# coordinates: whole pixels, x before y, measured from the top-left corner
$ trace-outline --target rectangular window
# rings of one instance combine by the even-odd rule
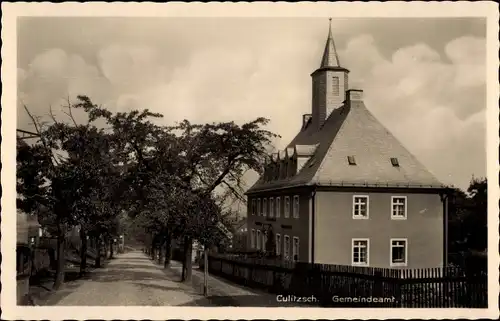
[[[261,201],[260,197],[257,201],[257,205],[258,215],[261,216],[262,214]]]
[[[269,217],[273,218],[274,216],[274,198],[270,198],[269,201]]]
[[[285,218],[289,218],[290,214],[290,198],[289,196],[285,196],[285,200],[284,215]]]
[[[369,217],[369,200],[368,196],[353,195],[353,219],[368,219]]]
[[[406,219],[407,217],[407,205],[406,207],[407,200],[406,196],[392,196],[392,207],[391,205],[392,211],[391,218],[394,219]]]
[[[299,196],[297,195],[295,195],[293,199],[293,218],[299,218]]]
[[[353,239],[352,242],[352,264],[355,265],[368,265],[369,261],[369,240],[367,239]]]
[[[267,250],[267,241],[268,239],[267,235],[267,231],[263,231],[262,236],[262,250],[265,251]]]
[[[290,257],[290,237],[287,235],[285,235],[284,238],[284,257],[287,261],[288,260],[290,259],[289,255]]]
[[[276,254],[277,256],[281,255],[281,236],[280,234],[276,234]]]
[[[254,199],[252,199],[251,206],[251,215],[255,215],[256,213],[256,200]]]
[[[261,250],[261,231],[259,230],[257,230],[257,234],[256,239],[257,247],[256,245],[257,250]]]
[[[277,197],[276,200],[276,218],[280,218],[281,210],[281,201],[280,197]]]
[[[391,162],[392,166],[397,167],[399,167],[399,162],[397,158],[391,158]]]
[[[255,229],[252,229],[251,232],[251,248],[254,249],[255,249],[256,233]]]
[[[299,238],[297,237],[293,237],[293,259],[294,261],[298,261],[299,255]]]
[[[332,77],[332,94],[338,96],[339,94],[339,77]]]
[[[263,207],[262,214],[263,216],[267,216],[267,200],[265,197],[263,200]]]
[[[348,161],[349,165],[356,165],[356,161],[354,156],[348,156],[347,159],[348,157]]]
[[[407,240],[405,239],[391,239],[391,266],[406,266],[407,264]]]

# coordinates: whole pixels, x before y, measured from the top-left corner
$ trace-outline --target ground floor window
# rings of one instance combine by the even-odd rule
[[[299,238],[297,237],[293,237],[293,259],[294,261],[298,261],[299,253]]]
[[[284,256],[288,261],[290,254],[290,237],[287,235],[285,235],[284,238]]]
[[[277,256],[281,255],[281,236],[280,234],[276,234],[276,254]]]
[[[367,239],[353,239],[352,242],[352,264],[355,265],[368,265],[369,253],[369,240]]]
[[[405,239],[391,239],[391,265],[396,265],[400,266],[403,265],[403,266],[407,264],[407,240]]]

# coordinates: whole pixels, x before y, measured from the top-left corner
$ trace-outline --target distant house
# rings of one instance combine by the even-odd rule
[[[247,192],[248,202],[248,213],[247,217],[248,233],[247,248],[252,249],[265,249],[267,235],[274,235],[277,254],[287,259],[309,262],[377,267],[409,267],[413,268],[436,267],[446,264],[446,222],[447,200],[444,187],[373,115],[367,108],[363,100],[363,91],[358,89],[348,89],[348,70],[340,65],[330,29],[320,67],[312,73],[312,109],[310,114],[303,115],[301,129],[285,149],[270,155],[264,174],[259,179]]]
[[[17,212],[16,227],[17,225],[17,243],[20,244],[27,244],[25,245],[35,244],[41,233],[41,226],[38,221],[38,217],[36,214],[32,215],[33,214],[27,214],[23,212],[18,209]]]

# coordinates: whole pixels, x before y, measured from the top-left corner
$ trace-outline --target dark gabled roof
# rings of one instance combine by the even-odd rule
[[[320,186],[375,186],[400,187],[443,188],[442,184],[380,123],[366,107],[362,101],[352,101],[333,111],[324,124],[319,130],[313,126],[309,126],[298,134],[286,148],[293,147],[297,145],[318,145],[315,152],[297,174],[289,178],[267,182],[260,178],[246,193],[268,190],[311,185]],[[356,165],[349,165],[347,156],[355,156]],[[400,166],[393,166],[390,158],[397,158]]]

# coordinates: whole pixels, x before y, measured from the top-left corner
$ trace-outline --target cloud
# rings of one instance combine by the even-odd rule
[[[137,92],[147,87],[163,81],[164,71],[162,67],[159,53],[153,48],[146,46],[138,46],[114,44],[110,46],[106,47],[99,51],[98,56],[99,65],[103,74],[109,81],[116,92]]]
[[[485,150],[485,93],[485,38],[463,37],[450,41],[444,48],[447,57],[442,57],[437,51],[425,44],[419,43],[399,49],[389,58],[384,58],[377,48],[373,38],[368,35],[352,38],[342,53],[348,69],[357,71],[350,74],[350,83],[361,83],[365,93],[367,106],[384,125],[392,132],[440,179],[445,183],[466,187],[472,175],[485,175]]]
[[[54,114],[58,119],[69,119],[63,112],[62,106],[66,106],[68,100],[74,101],[77,95],[87,95],[97,102],[104,100],[109,90],[109,83],[101,77],[96,66],[89,64],[80,56],[66,53],[63,49],[55,48],[36,55],[29,65],[27,70],[18,69],[18,116],[17,123],[20,128],[32,130],[31,121],[24,109],[23,104],[27,106],[32,114],[43,118],[44,121],[50,121],[49,115],[51,106]],[[87,118],[81,110],[75,110],[75,117],[82,121]]]
[[[233,48],[223,41],[214,42],[206,41],[200,46],[184,53],[182,62],[173,66],[169,59],[169,53],[153,45],[139,44],[135,45],[119,43],[104,46],[94,53],[97,59],[96,66],[80,57],[57,48],[41,53],[33,59],[28,68],[18,69],[19,95],[37,114],[47,114],[49,103],[57,107],[67,95],[86,94],[97,103],[102,103],[110,109],[124,111],[140,108],[162,113],[165,117],[162,122],[171,123],[185,119],[195,122],[230,121],[245,122],[261,116],[272,119],[269,128],[284,138],[276,143],[282,149],[300,129],[301,115],[311,111],[311,80],[309,75],[319,64],[319,54],[325,43],[303,36],[299,42],[293,35],[278,37],[265,37],[262,44],[253,32],[253,38],[246,38]],[[350,70],[350,88],[359,87],[365,90],[367,107],[442,181],[466,187],[472,173],[477,176],[485,174],[485,39],[468,36],[454,39],[441,48],[433,48],[425,43],[419,42],[401,48],[389,55],[383,54],[372,35],[360,35],[350,39],[339,51],[341,63]],[[24,115],[17,121],[21,128],[28,121]],[[441,54],[435,49],[443,49]]]

